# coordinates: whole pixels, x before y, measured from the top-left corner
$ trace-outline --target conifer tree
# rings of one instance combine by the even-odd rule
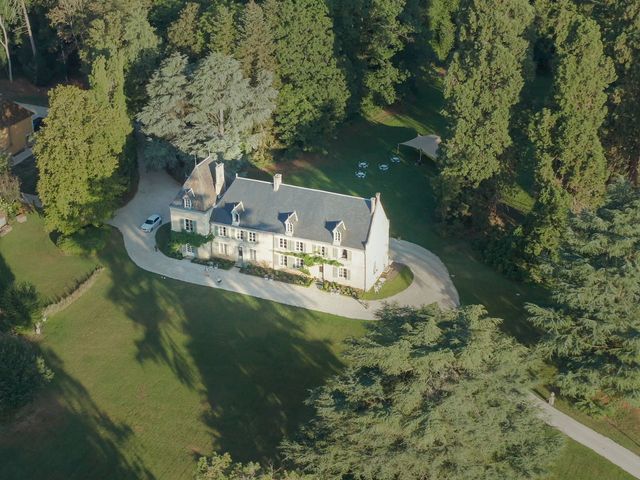
[[[240,62],[245,76],[254,82],[260,72],[267,71],[276,73],[275,45],[272,33],[266,21],[262,7],[253,0],[251,0],[245,5],[240,18],[240,24],[238,36],[238,43],[234,56]]]
[[[460,28],[458,34],[458,44],[445,80],[445,114],[449,119],[450,127],[444,136],[441,155],[443,193],[442,201],[445,207],[445,215],[462,212],[470,203],[469,196],[483,184],[509,171],[509,164],[504,155],[506,150],[512,143],[509,129],[513,107],[519,100],[524,81],[525,66],[529,59],[530,44],[527,33],[533,18],[533,10],[527,0],[503,0],[496,2],[488,2],[480,0],[463,0],[460,6]]]
[[[458,11],[460,0],[432,0],[429,4],[427,12],[429,27],[429,43],[437,58],[442,62],[446,61],[455,44],[456,30],[455,16]]]
[[[286,442],[283,447],[286,458],[319,478],[345,478],[375,480],[474,479],[522,479],[543,477],[558,451],[560,437],[541,422],[526,396],[532,381],[533,357],[527,349],[498,331],[499,320],[487,317],[482,306],[472,306],[444,312],[433,306],[419,309],[387,305],[379,313],[379,320],[367,336],[352,341],[346,353],[347,370],[313,393],[309,401],[315,410],[315,417],[303,432],[300,442]]]
[[[223,3],[219,3],[205,13],[202,19],[201,26],[207,38],[207,46],[208,50],[217,52],[227,56],[231,55],[235,49],[235,45],[237,33],[235,14],[236,9],[226,5]]]
[[[168,43],[175,49],[188,55],[193,58],[198,56],[203,51],[205,41],[204,36],[200,29],[200,4],[193,2],[189,2],[181,10],[179,16],[167,29],[167,35]]]
[[[277,72],[281,87],[279,93],[275,118],[276,131],[280,141],[286,146],[306,147],[328,135],[344,117],[349,94],[346,83],[344,72],[339,68],[334,49],[335,39],[327,7],[323,0],[267,0],[264,5],[265,14],[274,37],[276,49]]]
[[[607,405],[615,405],[618,399],[640,406],[640,193],[627,182],[619,180],[610,186],[605,203],[595,211],[588,210],[571,217],[562,233],[558,259],[545,262],[543,268],[551,282],[552,302],[549,306],[527,305],[531,322],[545,333],[540,345],[542,352],[558,366],[556,381],[562,395],[577,401],[578,405],[591,410],[601,410]]]

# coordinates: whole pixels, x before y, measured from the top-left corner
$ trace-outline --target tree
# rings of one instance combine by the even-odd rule
[[[46,365],[42,356],[38,355],[33,347],[25,340],[18,336],[6,334],[0,334],[0,357],[2,361],[0,365],[0,409],[0,415],[4,415],[32,400],[36,391],[53,378],[53,373]]]
[[[276,73],[275,45],[272,33],[266,21],[262,7],[254,1],[250,0],[245,6],[240,18],[240,25],[238,35],[238,42],[234,56],[240,62],[245,77],[249,78],[255,83],[259,74],[265,71]]]
[[[187,2],[180,12],[179,17],[168,27],[167,34],[168,43],[177,50],[192,57],[196,57],[204,50],[204,39],[199,29],[199,21],[200,5],[193,2]]]
[[[3,49],[4,59],[7,63],[9,81],[13,82],[13,69],[10,51],[11,28],[17,20],[18,16],[15,0],[0,0],[0,45]]]
[[[551,105],[535,116],[530,129],[536,162],[536,183],[539,193],[532,213],[524,230],[525,253],[534,265],[542,256],[556,254],[565,220],[569,210],[576,212],[597,206],[604,192],[606,177],[606,161],[599,135],[601,127],[606,115],[606,88],[614,78],[613,65],[605,55],[597,24],[574,10],[569,4],[543,3],[538,4],[539,16],[549,22],[546,28],[553,37],[555,46],[554,91]]]
[[[448,58],[455,44],[456,30],[455,16],[458,11],[460,0],[432,0],[429,4],[427,12],[429,27],[429,43],[438,60],[445,62]]]
[[[8,331],[17,328],[28,328],[34,325],[39,319],[42,306],[40,298],[35,288],[32,284],[24,282],[24,283],[13,284],[3,292],[0,298],[0,331]]]
[[[185,56],[176,54],[166,59],[150,80],[147,89],[149,101],[138,116],[145,134],[167,141],[181,153],[203,158],[210,153],[217,153],[224,159],[237,159],[243,154],[252,152],[260,144],[261,136],[256,127],[267,121],[274,109],[277,92],[272,88],[272,76],[264,71],[258,78],[254,86],[243,76],[240,63],[236,60],[213,51],[204,59],[190,67]]]
[[[529,58],[530,43],[527,34],[533,19],[533,9],[526,0],[490,2],[478,0],[462,1],[458,44],[445,79],[444,91],[446,102],[444,112],[449,120],[450,126],[444,136],[440,156],[442,181],[447,194],[441,198],[447,214],[463,212],[472,202],[468,198],[482,185],[489,188],[487,183],[509,173],[510,167],[504,153],[512,143],[510,128],[512,110],[519,100],[524,81],[524,71]],[[496,202],[496,195],[492,193],[486,196],[492,199],[488,209],[492,210]]]
[[[286,442],[283,448],[285,456],[303,469],[324,478],[395,480],[452,478],[461,479],[519,479],[543,477],[558,450],[561,439],[540,421],[527,396],[533,381],[534,357],[527,349],[499,332],[499,320],[487,317],[483,307],[475,306],[443,311],[434,306],[419,309],[387,305],[378,314],[379,319],[366,337],[353,340],[345,354],[347,370],[313,393],[308,403],[315,409],[315,417],[302,434],[302,438],[298,443]]]
[[[311,480],[311,477],[294,472],[280,471],[276,471],[273,469],[263,469],[259,464],[253,463],[244,464],[238,463],[233,463],[229,454],[218,455],[214,453],[211,457],[201,457],[198,462],[195,478],[197,480],[306,480]]]
[[[346,2],[337,0],[332,3],[333,15],[336,25],[336,31],[352,71],[352,95],[359,103],[358,107],[366,112],[381,106],[389,105],[397,100],[397,88],[407,77],[407,72],[399,66],[398,56],[404,48],[411,31],[409,24],[401,19],[408,0],[361,0]]]
[[[212,8],[202,17],[201,26],[206,36],[207,40],[208,49],[225,55],[229,56],[234,52],[237,33],[236,28],[235,9],[222,3],[219,3]]]
[[[277,73],[281,86],[279,93],[275,117],[275,127],[279,140],[286,146],[306,147],[309,143],[317,142],[332,132],[334,128],[344,117],[347,101],[349,96],[344,73],[339,67],[334,52],[335,39],[331,22],[325,2],[321,0],[267,0],[264,5],[265,14],[274,36],[276,48]]]
[[[552,300],[549,306],[527,305],[530,321],[544,332],[540,345],[540,350],[558,366],[558,373],[555,380],[563,395],[576,401],[579,406],[592,411],[601,411],[621,400],[640,406],[640,302],[640,194],[627,182],[619,180],[610,186],[605,203],[595,211],[587,210],[572,216],[562,234],[558,259],[545,262],[543,266],[550,281]]]
[[[39,134],[34,149],[40,176],[38,183],[38,191],[45,208],[45,224],[49,230],[56,230],[66,235],[72,234],[88,224],[99,224],[110,218],[116,207],[118,199],[125,189],[125,180],[119,175],[125,143],[131,131],[131,123],[127,116],[123,90],[122,61],[117,57],[108,62],[99,57],[94,64],[94,71],[90,79],[92,87],[89,91],[73,86],[58,86],[50,92],[50,110],[43,129]]]

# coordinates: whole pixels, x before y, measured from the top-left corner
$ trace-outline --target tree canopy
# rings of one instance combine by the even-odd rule
[[[436,307],[412,308],[386,305],[378,314],[378,321],[364,338],[353,340],[345,353],[347,368],[312,394],[309,403],[315,410],[315,417],[303,432],[299,441],[285,443],[283,450],[286,458],[306,471],[316,474],[321,478],[340,478],[394,480],[455,478],[460,479],[488,479],[539,478],[544,476],[558,449],[561,440],[541,422],[527,398],[527,391],[531,384],[535,357],[526,349],[499,332],[499,320],[487,317],[483,306],[472,306],[443,312]]]

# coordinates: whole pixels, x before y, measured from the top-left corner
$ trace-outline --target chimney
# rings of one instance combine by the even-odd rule
[[[376,209],[380,202],[380,194],[381,193],[377,192],[374,197],[371,198],[371,214],[373,215]]]
[[[224,165],[221,161],[215,164],[215,192],[217,196],[221,195],[223,190],[225,186],[225,182]]]
[[[278,191],[282,182],[282,175],[278,173],[279,174],[275,174],[273,178],[273,187],[274,191]]]

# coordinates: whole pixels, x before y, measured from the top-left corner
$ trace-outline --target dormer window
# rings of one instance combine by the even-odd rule
[[[244,209],[242,202],[238,202],[231,211],[232,223],[232,225],[237,226],[240,224],[240,213],[245,210]]]
[[[285,220],[284,219],[285,233],[288,236],[292,236],[294,233],[294,224],[298,222],[298,218],[297,213],[294,211],[287,215],[287,216]]]
[[[339,244],[341,243],[342,239],[342,233],[339,231],[335,231],[334,234],[334,243]]]
[[[343,235],[345,230],[346,230],[346,227],[343,221],[339,221],[337,225],[332,229],[333,243],[336,246],[340,246],[343,239]]]
[[[291,222],[287,221],[285,224],[286,233],[289,235],[292,235],[293,233],[293,225]]]
[[[191,209],[192,207],[192,202],[191,198],[187,195],[186,194],[183,198],[183,205],[185,209]]]
[[[232,212],[232,221],[234,225],[238,225],[240,220],[240,217],[238,212]]]

